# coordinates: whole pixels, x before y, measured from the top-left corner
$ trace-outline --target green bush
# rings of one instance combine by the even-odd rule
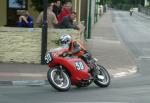
[[[114,8],[122,10],[129,10],[132,6],[128,4],[118,4],[112,7],[114,7]]]
[[[125,4],[123,6],[122,4],[122,9],[125,10],[129,10],[131,7],[131,5]]]

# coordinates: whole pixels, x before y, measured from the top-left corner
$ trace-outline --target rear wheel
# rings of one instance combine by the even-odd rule
[[[102,66],[100,65],[98,65],[98,68],[100,72],[99,71],[99,75],[97,75],[95,80],[94,81],[95,84],[100,87],[108,87],[109,86],[111,81],[110,78],[108,71]]]
[[[47,77],[49,82],[52,87],[59,91],[68,91],[70,89],[71,85],[70,77],[68,75],[65,71],[61,71],[61,73],[59,69],[61,69],[56,67],[54,68],[49,69],[47,73]]]

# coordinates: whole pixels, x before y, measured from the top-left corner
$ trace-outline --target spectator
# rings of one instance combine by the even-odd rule
[[[60,14],[62,8],[61,5],[61,1],[60,0],[56,0],[53,7],[53,12],[55,13],[56,17]]]
[[[72,6],[71,2],[66,2],[63,6],[61,13],[57,16],[58,20],[58,22],[62,22],[61,21],[65,15],[66,16],[67,16],[71,14],[72,10]]]
[[[69,29],[73,28],[72,29],[80,30],[79,26],[73,24],[73,22],[76,18],[76,14],[77,13],[73,12],[68,16],[65,16],[62,20],[57,26],[59,28],[63,28],[61,29],[66,28],[71,28]]]
[[[33,18],[29,13],[28,11],[23,12],[25,13],[21,13],[23,14],[19,16],[19,21],[17,22],[17,26],[20,27],[26,27],[33,28]]]
[[[53,10],[53,5],[55,4],[51,3],[50,3],[47,9],[47,19],[48,27],[50,28],[54,28],[57,23],[58,25],[58,21],[56,17],[56,16],[52,10]],[[38,26],[42,26],[41,25],[43,21],[43,10],[39,15],[36,21],[36,23]]]

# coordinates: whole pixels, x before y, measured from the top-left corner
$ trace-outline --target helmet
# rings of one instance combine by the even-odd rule
[[[60,37],[60,42],[62,45],[69,44],[70,44],[71,40],[72,39],[70,35],[64,35]]]

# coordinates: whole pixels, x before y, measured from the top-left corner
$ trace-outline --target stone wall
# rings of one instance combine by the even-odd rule
[[[9,62],[27,63],[40,63],[41,47],[41,28],[33,28],[35,29],[27,28],[14,28],[4,27],[0,27],[0,62],[11,63]],[[73,38],[82,40],[82,41],[84,40],[83,33],[76,30],[68,29],[50,29],[52,30],[48,30],[48,47],[47,49],[53,48],[57,46],[57,44],[55,43],[62,34],[68,34],[72,35]]]

